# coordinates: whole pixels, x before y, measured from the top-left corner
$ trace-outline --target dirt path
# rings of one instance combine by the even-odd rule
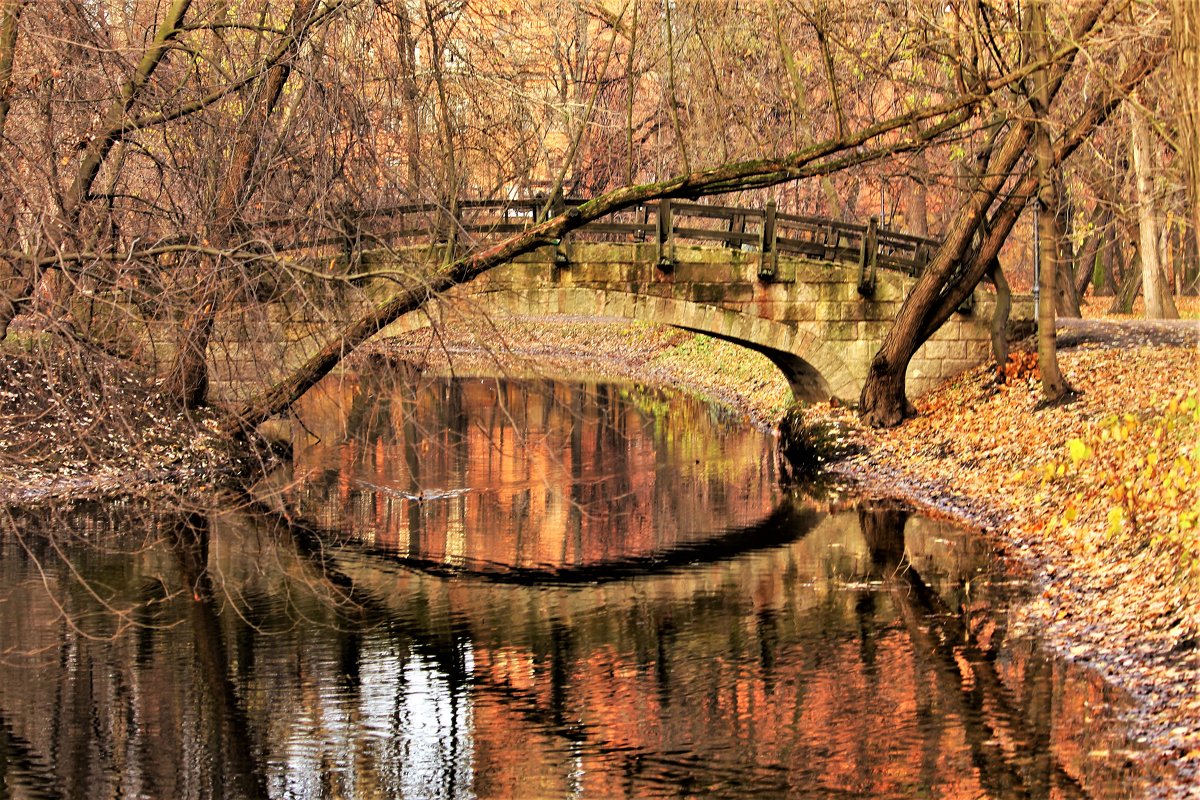
[[[1125,348],[1151,346],[1174,347],[1200,347],[1200,320],[1176,320],[1162,321],[1140,320],[1108,320],[1064,318],[1057,320],[1059,348],[1065,349],[1087,344],[1113,348]]]

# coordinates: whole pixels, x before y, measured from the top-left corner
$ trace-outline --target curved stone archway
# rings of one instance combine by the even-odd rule
[[[682,300],[595,289],[559,287],[533,291],[510,292],[503,289],[476,294],[475,299],[486,303],[487,308],[528,316],[556,314],[591,317],[611,317],[643,321],[708,335],[761,353],[781,370],[798,400],[810,402],[826,401],[834,394],[826,375],[846,373],[846,365],[818,341],[812,333],[791,325],[698,303]]]
[[[914,279],[900,273],[882,272],[864,293],[859,269],[845,264],[781,257],[769,280],[759,277],[759,254],[704,246],[679,247],[670,271],[657,268],[652,245],[574,243],[564,265],[559,251],[546,247],[451,291],[447,299],[468,300],[486,310],[529,316],[563,315],[640,320],[706,334],[761,352],[783,372],[798,400],[856,402],[868,368]],[[990,325],[994,299],[987,291],[977,290],[971,311],[951,318],[918,352],[911,363],[906,381],[913,396],[990,357]],[[422,312],[398,321],[383,332],[384,336],[426,326],[429,318]],[[1022,302],[1013,318],[1032,315]]]

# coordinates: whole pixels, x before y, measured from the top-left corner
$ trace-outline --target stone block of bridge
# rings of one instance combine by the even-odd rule
[[[640,319],[700,332],[742,344],[771,358],[787,375],[798,395],[809,400],[835,398],[856,402],[870,362],[915,280],[904,273],[880,270],[870,296],[859,293],[860,274],[857,266],[780,255],[773,279],[759,279],[760,254],[716,246],[676,246],[674,264],[661,270],[655,244],[569,242],[564,245],[569,263],[557,265],[555,248],[543,247],[450,292],[446,301],[465,296],[486,307],[517,314],[562,314]],[[991,294],[977,289],[972,312],[954,315],[915,355],[907,375],[910,394],[918,395],[967,368],[990,358]],[[1015,303],[1014,320],[1031,319],[1031,307]],[[382,334],[411,329],[412,322],[402,321]]]

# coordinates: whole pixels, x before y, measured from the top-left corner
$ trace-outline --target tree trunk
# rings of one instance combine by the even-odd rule
[[[1111,211],[1106,209],[1098,216],[1097,231],[1097,239],[1099,247],[1096,265],[1096,274],[1093,284],[1094,297],[1113,296],[1116,291],[1120,254],[1119,240],[1116,234],[1117,226]]]
[[[1136,298],[1141,292],[1143,285],[1140,272],[1140,255],[1139,250],[1135,248],[1129,267],[1126,271],[1126,277],[1109,308],[1109,313],[1124,314],[1131,314]]]
[[[909,184],[909,195],[905,218],[906,225],[913,235],[925,237],[929,236],[928,211],[928,188],[929,172],[924,152],[919,152],[914,154],[910,164],[910,171],[912,178]]]
[[[1084,300],[1089,285],[1094,284],[1098,268],[1098,254],[1100,243],[1100,235],[1098,231],[1092,233],[1085,242],[1076,262],[1074,281],[1075,294],[1081,305]]]
[[[1154,194],[1154,181],[1151,174],[1152,144],[1148,125],[1136,103],[1137,97],[1135,92],[1134,98],[1135,104],[1130,105],[1131,153],[1137,188],[1138,204],[1139,252],[1141,259],[1143,292],[1145,299],[1145,318],[1150,319],[1178,319],[1178,314],[1160,262],[1159,242],[1160,230]]]
[[[119,96],[109,108],[102,126],[102,134],[91,138],[85,149],[71,184],[60,203],[61,213],[51,229],[51,247],[59,244],[72,233],[98,174],[114,144],[125,136],[128,113],[141,96],[155,72],[171,50],[173,42],[181,32],[192,0],[172,0],[155,34],[132,73],[123,85]],[[35,290],[46,270],[38,264],[15,265],[11,264],[0,279],[0,342],[5,338],[11,321],[35,296]],[[3,16],[0,20],[0,42],[11,36],[14,49],[17,32],[17,16],[23,3],[19,0],[5,0]],[[3,86],[4,114],[6,118],[8,86]],[[0,59],[11,58],[11,54],[0,53]],[[7,65],[11,79],[11,59]]]
[[[1038,314],[1038,362],[1044,399],[1048,402],[1058,401],[1070,391],[1057,363],[1055,308],[1058,299],[1057,286],[1061,281],[1058,266],[1060,250],[1057,218],[1059,199],[1054,172],[1057,168],[1048,121],[1050,103],[1047,69],[1040,69],[1033,76],[1032,108],[1036,121],[1034,144],[1038,182],[1038,202],[1040,206],[1038,256],[1040,260]],[[1031,49],[1036,58],[1045,59],[1051,51],[1046,25],[1044,0],[1034,0],[1031,5]]]
[[[1055,238],[1052,242],[1056,252],[1056,269],[1054,297],[1056,315],[1065,317],[1078,318],[1082,316],[1079,297],[1076,289],[1075,278],[1072,269],[1075,263],[1075,253],[1070,240],[1070,230],[1062,225],[1063,214],[1054,214],[1047,227],[1055,233]],[[1058,202],[1062,205],[1061,181],[1056,181],[1054,195]]]
[[[317,0],[297,0],[284,34],[289,40],[290,57],[283,58],[270,68],[255,86],[237,130],[229,164],[213,206],[214,210],[213,239],[223,242],[238,230],[242,207],[251,193],[256,162],[267,126],[291,72],[291,61],[310,29],[310,24]],[[222,280],[221,259],[208,258],[202,263],[198,285],[202,288],[192,310],[187,314],[180,329],[175,355],[159,390],[183,409],[192,409],[207,405],[209,385],[207,351],[220,305]]]
[[[1200,231],[1200,4],[1194,0],[1171,0],[1173,69],[1178,97],[1183,105],[1180,123],[1180,148],[1186,167],[1190,205],[1190,226],[1193,231]]]
[[[1055,304],[1056,315],[1065,317],[1078,318],[1082,316],[1073,269],[1076,262],[1076,255],[1073,245],[1073,227],[1074,209],[1070,197],[1067,195],[1060,170],[1056,170],[1054,177],[1054,191],[1059,207],[1053,221],[1056,232],[1056,244],[1058,253]]]
[[[911,414],[912,408],[904,392],[904,377],[911,358],[919,348],[972,292],[987,270],[1037,184],[1026,177],[1011,191],[992,221],[980,249],[968,258],[968,247],[1002,188],[1030,147],[1034,127],[1027,115],[1017,114],[999,146],[992,151],[975,189],[963,203],[943,239],[943,243],[905,301],[870,366],[860,399],[860,412],[867,423],[876,426],[893,426]],[[1053,153],[1056,162],[1066,158],[1093,129],[1107,119],[1123,97],[1118,92],[1137,85],[1166,54],[1162,51],[1143,51],[1108,92],[1094,97],[1063,135]],[[1105,4],[1100,2],[1081,11],[1072,24],[1072,41],[1080,41],[1095,24]],[[1040,72],[1045,78],[1044,90],[1049,102],[1056,95],[1073,62],[1073,58]]]
[[[998,369],[1002,370],[1007,362],[1009,353],[1009,334],[1008,325],[1011,309],[1011,289],[1005,277],[998,259],[995,259],[991,271],[991,277],[996,290],[996,297],[995,308],[991,328],[991,336],[993,357]]]
[[[413,35],[412,22],[407,3],[397,3],[391,9],[397,21],[399,66],[401,71],[399,83],[407,118],[405,132],[405,148],[408,191],[414,197],[420,197],[423,189],[421,154],[421,132],[420,89],[417,84],[418,67],[417,58],[417,44]]]
[[[1099,253],[1102,240],[1104,219],[1103,213],[1098,211],[1093,216],[1091,229],[1076,259],[1074,271],[1074,282],[1075,294],[1082,305],[1089,284],[1095,285],[1099,280]]]
[[[1183,241],[1183,287],[1182,294],[1195,295],[1200,289],[1200,243],[1197,236],[1197,229],[1189,227]]]

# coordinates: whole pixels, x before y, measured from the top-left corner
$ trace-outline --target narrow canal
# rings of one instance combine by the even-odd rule
[[[98,504],[20,511],[0,546],[0,797],[294,798],[641,797],[1125,797],[1143,785],[1119,728],[1107,721],[1117,700],[1103,684],[1048,656],[1035,640],[1009,635],[1007,608],[1025,588],[999,570],[981,541],[947,523],[829,489],[811,492],[780,488],[770,437],[689,396],[633,386],[520,378],[428,378],[379,364],[358,374],[337,375],[304,400],[294,432],[294,459],[245,496],[221,495],[220,503]]]

